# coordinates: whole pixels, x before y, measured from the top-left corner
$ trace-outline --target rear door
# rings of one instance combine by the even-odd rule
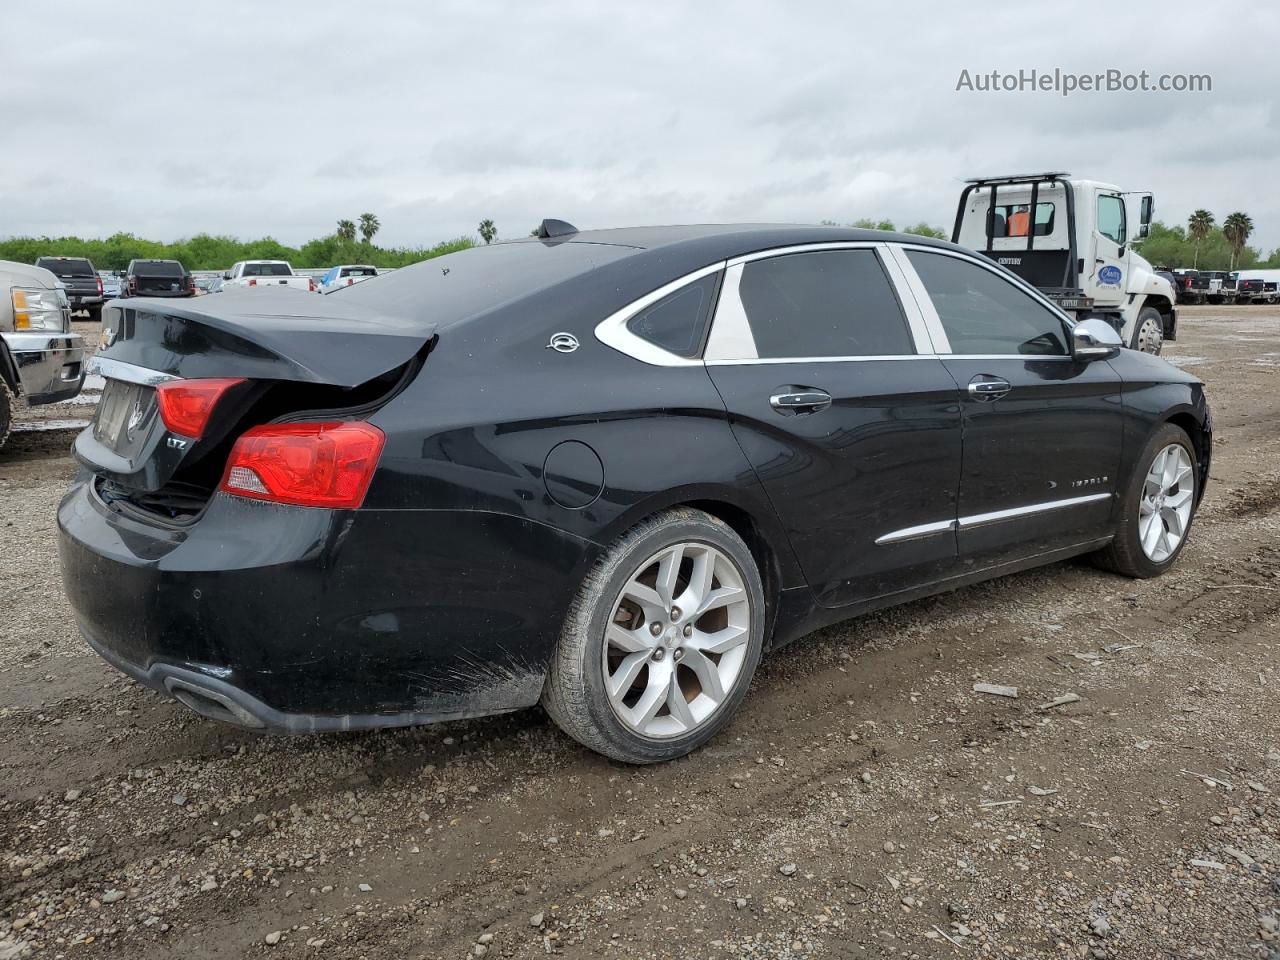
[[[774,251],[729,262],[705,354],[707,369],[728,410],[733,431],[787,530],[805,576],[821,604],[834,607],[899,591],[954,573],[958,561],[954,526],[961,461],[960,415],[957,387],[928,342],[917,311],[904,309],[890,276],[896,269],[881,244],[842,244]]]
[[[935,248],[899,247],[896,253],[920,304],[943,363],[961,389],[964,426],[964,459],[958,509],[959,549],[965,565],[985,566],[1048,552],[1106,536],[1110,532],[1122,443],[1123,415],[1120,378],[1106,361],[1080,362],[1069,356],[1069,326],[1064,316],[1006,273],[966,255]]]

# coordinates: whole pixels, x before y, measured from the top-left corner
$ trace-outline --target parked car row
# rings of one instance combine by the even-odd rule
[[[195,276],[178,260],[156,259],[134,259],[123,272],[96,270],[89,257],[47,256],[38,259],[35,265],[51,272],[65,292],[71,312],[86,312],[92,321],[99,322],[103,304],[112,299],[134,297],[190,297],[222,292],[227,289],[280,286],[312,292],[330,293],[379,275],[378,268],[366,264],[345,264],[334,266],[321,275],[297,273],[289,262],[281,260],[250,260],[238,262],[219,276]]]
[[[1179,303],[1196,304],[1273,304],[1280,301],[1280,270],[1226,271],[1197,270],[1192,268],[1177,268],[1168,271],[1172,278]]]

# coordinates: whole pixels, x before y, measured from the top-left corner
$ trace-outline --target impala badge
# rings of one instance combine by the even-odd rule
[[[571,353],[577,350],[579,346],[579,341],[574,335],[564,332],[553,334],[546,347],[561,353]]]

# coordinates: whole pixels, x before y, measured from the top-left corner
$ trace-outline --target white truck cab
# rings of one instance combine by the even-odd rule
[[[1078,320],[1096,316],[1114,325],[1129,347],[1158,355],[1164,340],[1176,340],[1175,291],[1133,247],[1148,234],[1154,203],[1150,193],[1127,193],[1113,185],[1093,180],[1077,179],[1062,171],[1025,175],[968,179],[958,206],[952,240],[988,256],[1026,280]]]

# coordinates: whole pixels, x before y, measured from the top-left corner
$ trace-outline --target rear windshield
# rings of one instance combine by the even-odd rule
[[[38,259],[35,265],[49,270],[59,277],[92,277],[96,275],[92,264],[88,259],[78,258],[66,258],[43,257]]]
[[[377,311],[423,316],[444,325],[476,316],[637,252],[633,247],[595,243],[521,241],[473,248],[427,260],[380,276],[378,284],[353,284],[332,294],[364,302]]]
[[[283,276],[292,276],[291,267],[285,263],[248,263],[244,265],[242,276],[250,277]]]
[[[371,267],[349,267],[341,269],[340,277],[356,276],[370,277],[378,275],[376,269]]]
[[[134,261],[132,273],[137,276],[149,276],[170,277],[183,275],[185,271],[180,262],[168,260],[150,260],[146,261]]]

